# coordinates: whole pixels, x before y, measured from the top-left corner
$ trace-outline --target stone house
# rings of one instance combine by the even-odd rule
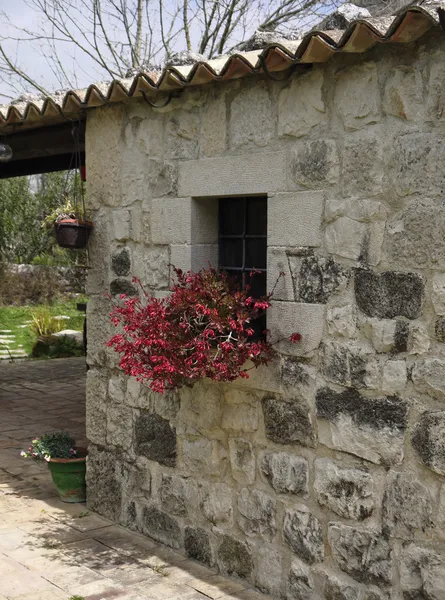
[[[88,329],[87,433],[91,442],[88,466],[89,508],[276,596],[289,599],[442,598],[445,578],[445,164],[445,37],[439,25],[440,2],[403,9],[397,17],[354,21],[343,31],[315,32],[298,41],[281,40],[240,54],[190,65],[168,67],[160,77],[150,74],[53,99],[14,107],[1,115],[3,129],[19,118],[37,129],[58,116],[47,107],[59,106],[61,113],[86,115],[86,152],[89,203],[96,223],[90,246]],[[204,381],[193,388],[161,397],[121,374],[106,343],[112,333],[105,291],[133,293],[132,274],[161,297],[168,292],[171,264],[195,271],[209,262],[237,270],[254,266],[239,258],[251,253],[265,270],[269,289],[284,270],[267,323],[274,336],[299,330],[304,338],[298,346],[282,344],[280,361],[254,372],[251,378],[222,386]]]

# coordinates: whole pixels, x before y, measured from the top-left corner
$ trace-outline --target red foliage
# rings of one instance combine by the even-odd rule
[[[164,299],[153,298],[141,286],[143,298],[121,296],[124,305],[116,305],[111,313],[111,319],[115,326],[123,325],[123,332],[113,336],[107,344],[121,355],[120,366],[126,374],[134,376],[140,381],[149,380],[153,391],[163,393],[165,388],[178,388],[206,377],[216,381],[232,381],[240,377],[248,378],[248,369],[243,366],[250,359],[255,367],[267,364],[276,354],[267,332],[264,340],[253,340],[251,322],[270,307],[271,293],[264,298],[257,300],[249,296],[249,286],[241,291],[225,274],[210,268],[197,273],[175,270],[177,281],[172,287],[170,295]],[[293,334],[290,339],[294,343],[302,338],[299,334]]]

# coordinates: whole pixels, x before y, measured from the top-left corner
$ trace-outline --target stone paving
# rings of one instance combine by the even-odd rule
[[[211,570],[142,536],[126,530],[87,510],[84,504],[63,504],[56,495],[46,466],[20,458],[19,453],[36,434],[64,428],[74,434],[79,445],[85,444],[84,416],[85,404],[85,358],[0,364],[0,600],[74,600],[128,600],[267,600],[266,596],[246,588],[246,584],[220,577]]]

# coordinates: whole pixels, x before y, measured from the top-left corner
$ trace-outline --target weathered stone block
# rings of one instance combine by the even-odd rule
[[[190,161],[179,165],[179,197],[212,197],[249,194],[262,194],[277,191],[285,191],[289,189],[286,170],[286,158],[283,152],[262,152],[239,156],[228,156]]]
[[[396,394],[402,392],[405,388],[407,384],[407,370],[405,361],[391,360],[386,362],[383,369],[382,384],[382,391],[388,394]]]
[[[437,315],[445,315],[445,273],[436,273],[433,275],[432,286],[432,291],[431,298],[435,311]]]
[[[175,428],[170,425],[168,421],[156,414],[148,413],[142,411],[140,416],[136,419],[134,432],[136,449],[137,454],[144,456],[152,460],[171,467],[176,466],[177,449],[176,434]]]
[[[177,521],[172,517],[153,506],[145,506],[142,515],[142,529],[143,533],[162,543],[175,548],[178,548],[182,546],[182,537],[181,530]]]
[[[435,324],[435,336],[436,340],[442,343],[445,343],[445,317],[440,317],[436,319]]]
[[[358,587],[350,585],[350,583],[342,581],[336,577],[328,577],[325,583],[324,590],[324,594],[327,600],[358,600],[359,595],[359,591]]]
[[[321,242],[321,229],[324,200],[324,194],[320,191],[301,191],[303,192],[283,193],[268,197],[268,244],[272,246],[319,246]],[[283,220],[283,214],[287,216]]]
[[[265,82],[258,80],[249,88],[244,86],[235,96],[232,101],[230,107],[230,141],[231,147],[238,147],[249,143],[261,147],[266,146],[274,134],[275,124],[275,117],[273,113],[273,105],[269,96],[269,92]]]
[[[340,197],[333,196],[326,201],[325,212],[325,221],[329,223],[341,217],[345,217],[363,223],[371,223],[379,221],[386,221],[388,212],[385,206],[380,202],[374,199],[361,199],[357,198],[347,199]]]
[[[270,496],[259,490],[250,490],[244,487],[238,495],[238,508],[239,514],[238,523],[240,527],[248,536],[257,535],[272,540],[276,532],[276,501]]]
[[[172,244],[170,247],[170,254],[171,264],[183,271],[188,271],[190,270],[196,272],[204,268],[208,268],[209,265],[214,266],[218,264],[218,245],[214,244],[196,244],[188,245],[184,244],[180,245]],[[192,238],[194,233],[192,229]]]
[[[292,333],[299,332],[303,338],[296,344],[286,341],[282,341],[277,344],[277,349],[286,354],[297,356],[304,356],[310,354],[319,347],[322,337],[325,308],[324,305],[288,302],[281,302],[273,301],[267,315],[267,326],[271,333],[271,337],[272,341],[281,340],[287,340]]]
[[[392,564],[391,549],[389,543],[380,533],[348,526],[338,523],[329,524],[328,538],[334,558],[341,569],[359,581],[379,585],[386,585],[392,582]]]
[[[420,392],[441,400],[445,399],[445,381],[444,376],[445,362],[438,358],[423,358],[417,360],[414,364],[411,375],[414,387]]]
[[[170,281],[170,271],[169,267],[170,259],[169,250],[168,246],[154,246],[150,247],[146,247],[144,251],[145,263],[145,280],[148,287],[157,289],[168,288]]]
[[[167,198],[153,199],[151,202],[151,215],[152,244],[165,245],[172,243],[177,244],[190,244],[192,235],[192,200],[189,196],[188,198]]]
[[[329,334],[334,336],[351,338],[355,337],[356,331],[356,318],[355,307],[350,304],[342,306],[332,306],[328,307],[326,316],[328,329]]]
[[[361,469],[342,468],[329,459],[317,459],[314,464],[315,468],[315,475],[314,488],[317,500],[320,505],[325,506],[342,517],[357,520],[363,520],[372,514],[374,507],[374,494],[372,477],[368,472]]]
[[[267,453],[263,458],[261,465],[261,469],[268,479],[271,485],[277,493],[290,493],[303,496],[307,496],[308,492],[308,464],[306,459],[288,454],[280,452],[278,453]]]
[[[357,66],[348,67],[343,69],[338,72],[334,93],[334,100],[335,106],[343,122],[345,129],[350,130],[356,130],[380,121],[380,96],[376,64],[370,61]]]
[[[296,282],[295,286],[297,290],[297,300],[310,304],[325,304],[336,291],[346,286],[350,275],[349,271],[330,257],[325,257],[311,256],[300,258],[289,255],[289,263],[293,277]]]
[[[161,501],[163,510],[170,514],[177,515],[186,515],[188,511],[187,507],[189,494],[187,489],[190,483],[187,479],[177,476],[171,476],[163,473],[161,476],[161,480],[159,490],[159,497]]]
[[[418,70],[408,66],[399,66],[392,69],[388,75],[385,84],[383,104],[383,108],[386,114],[392,115],[401,119],[410,121],[417,120],[421,117],[424,108],[423,95],[423,86],[421,74]]]
[[[292,509],[286,510],[283,528],[283,533],[284,539],[293,551],[301,558],[310,564],[323,561],[324,556],[324,543],[322,527],[318,519],[313,515],[309,511],[304,505],[299,505]]]
[[[255,586],[265,593],[271,594],[279,598],[282,584],[282,565],[280,553],[268,544],[262,541],[258,549],[257,547],[256,558],[256,565]]]
[[[432,510],[432,500],[428,488],[421,484],[412,473],[401,473],[390,471],[387,478],[383,503],[383,532],[389,537],[411,537],[415,532],[422,531],[431,526]]]
[[[349,196],[367,198],[380,194],[382,191],[383,176],[385,171],[382,145],[379,138],[369,136],[365,137],[346,137],[343,150],[342,173],[342,185],[343,193],[346,197]]]
[[[415,319],[421,315],[424,292],[424,280],[415,273],[403,273],[392,271],[388,271],[378,274],[368,270],[358,269],[355,276],[355,295],[358,306],[368,316],[386,319],[392,319],[398,316],[403,316],[409,319]]]
[[[112,236],[114,240],[120,241],[124,241],[130,239],[130,211],[126,209],[116,209],[111,212],[112,224]]]
[[[325,122],[327,118],[325,104],[322,96],[323,76],[323,71],[320,69],[315,69],[309,73],[292,79],[289,86],[283,89],[280,93],[278,101],[278,134],[282,136],[286,135],[300,137],[307,135],[316,126]],[[298,111],[294,110],[296,106],[300,107]]]
[[[426,354],[429,350],[431,343],[427,325],[423,323],[415,323],[411,325],[410,324],[406,350],[407,349],[410,355],[414,355],[418,354],[421,355]]]
[[[399,570],[400,574],[400,585],[404,598],[408,599],[413,598],[417,598],[431,600],[436,599],[438,600],[443,597],[444,584],[445,562],[443,556],[434,549],[410,544],[403,547],[401,553]]]
[[[185,550],[188,556],[193,559],[206,564],[211,567],[214,562],[208,533],[200,528],[186,527],[184,541]]]
[[[320,139],[306,142],[298,145],[293,151],[293,178],[296,183],[312,188],[320,187],[329,184],[334,184],[339,180],[340,165],[336,141]]]
[[[318,417],[329,421],[328,431],[322,434],[320,429],[320,441],[332,448],[352,453],[365,459],[378,464],[397,464],[401,462],[403,455],[404,432],[406,427],[408,407],[406,403],[396,397],[391,397],[379,399],[370,399],[360,395],[355,389],[349,389],[339,393],[327,388],[323,388],[317,391],[316,398]]]
[[[239,432],[252,432],[258,430],[259,416],[259,401],[255,395],[237,390],[230,389],[226,392],[224,397],[225,401],[223,409],[222,422],[222,428],[225,430],[231,430]]]
[[[124,294],[128,296],[135,296],[139,293],[136,287],[131,281],[121,278],[116,278],[110,282],[110,294],[113,296]]]
[[[218,92],[214,94],[214,97],[209,98],[203,110],[200,135],[200,156],[212,156],[223,153],[227,145],[227,132],[226,95],[218,88]]]
[[[376,351],[381,353],[394,351],[397,320],[381,319],[372,319],[370,323],[371,329],[371,341]]]
[[[131,271],[131,256],[129,248],[124,248],[120,250],[113,254],[111,261],[111,265],[112,271],[114,275],[121,276],[128,276]]]
[[[173,163],[157,159],[150,158],[143,163],[145,168],[145,179],[144,184],[149,193],[152,198],[157,198],[170,195],[177,196],[178,180],[177,166]],[[140,169],[139,163],[136,163],[136,169]],[[134,195],[129,198],[134,202]],[[125,184],[123,181],[122,186],[125,190]]]
[[[445,411],[426,411],[421,416],[415,428],[412,438],[412,445],[418,453],[422,463],[438,474],[445,475]]]
[[[368,388],[375,389],[380,387],[380,374],[378,362],[376,356],[372,353],[368,347],[352,343],[328,342],[323,345],[321,357],[322,358],[321,371],[328,380],[344,385],[351,386],[358,388]]]
[[[114,521],[119,521],[121,512],[122,495],[121,484],[115,470],[119,468],[120,463],[116,461],[116,457],[114,453],[106,451],[90,443],[88,451],[86,481],[88,492],[88,508],[93,511],[105,517]]]
[[[203,382],[199,382],[191,388],[184,387],[181,391],[181,399],[180,420],[187,432],[202,432],[220,428],[223,411],[223,394],[220,388],[216,385],[208,385]]]
[[[229,441],[229,452],[232,475],[235,480],[242,484],[252,484],[255,479],[255,475],[256,461],[251,442],[245,439],[239,438],[231,438]]]
[[[191,437],[183,440],[182,447],[182,462],[187,471],[202,476],[203,474],[224,476],[223,475],[227,466],[227,452],[221,443],[215,440],[210,440],[203,437]]]
[[[188,111],[184,110],[177,111],[171,114],[166,125],[166,150],[170,158],[177,159],[186,159],[188,160],[197,158],[199,145],[199,134],[201,118],[201,114],[199,110],[196,109]]]
[[[293,279],[289,264],[289,259],[286,252],[286,248],[282,247],[271,247],[269,246],[267,250],[267,290],[275,289],[273,296],[276,300],[291,301],[295,301]]]
[[[107,444],[120,447],[124,450],[130,450],[133,445],[133,411],[123,404],[120,403],[110,402],[107,408],[107,436]]]
[[[217,552],[217,561],[222,572],[231,575],[235,574],[244,579],[250,579],[253,571],[253,561],[249,547],[245,544],[235,539],[228,535],[224,535]]]
[[[287,387],[292,388],[294,393],[297,389],[300,393],[306,393],[315,387],[316,379],[316,370],[298,359],[292,358],[284,358],[281,365],[281,372],[280,374],[282,383]]]
[[[98,370],[94,369],[90,369],[87,374],[86,393],[86,433],[88,440],[96,444],[105,445],[106,441],[106,416],[107,400],[108,394],[106,377]]]
[[[201,504],[201,508],[204,515],[209,521],[216,525],[231,521],[233,512],[233,490],[225,484],[219,483],[210,483],[207,487],[204,493],[204,497]]]
[[[294,559],[291,564],[288,581],[288,594],[286,598],[300,600],[311,600],[314,596],[314,584],[309,567],[299,560]]]
[[[300,444],[304,446],[315,447],[317,443],[317,438],[314,421],[313,417],[309,408],[305,401],[299,398],[289,399],[267,398],[262,401],[266,435],[267,438],[276,443],[283,444]]]
[[[396,170],[396,191],[402,196],[417,193],[441,194],[444,188],[445,176],[442,166],[445,156],[445,151],[441,134],[426,132],[424,133],[413,133],[402,135],[395,140]],[[427,234],[424,228],[423,235]]]

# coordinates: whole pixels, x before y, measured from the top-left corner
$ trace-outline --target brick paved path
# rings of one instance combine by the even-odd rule
[[[63,428],[73,433],[80,445],[84,443],[85,361],[81,358],[10,364],[0,363],[0,600],[68,600],[76,594],[85,600],[236,600],[268,600],[265,596],[248,589],[242,584],[220,577],[210,570],[144,537],[126,530],[88,511],[84,504],[64,504],[56,497],[47,467],[19,457],[19,452],[36,434]]]

